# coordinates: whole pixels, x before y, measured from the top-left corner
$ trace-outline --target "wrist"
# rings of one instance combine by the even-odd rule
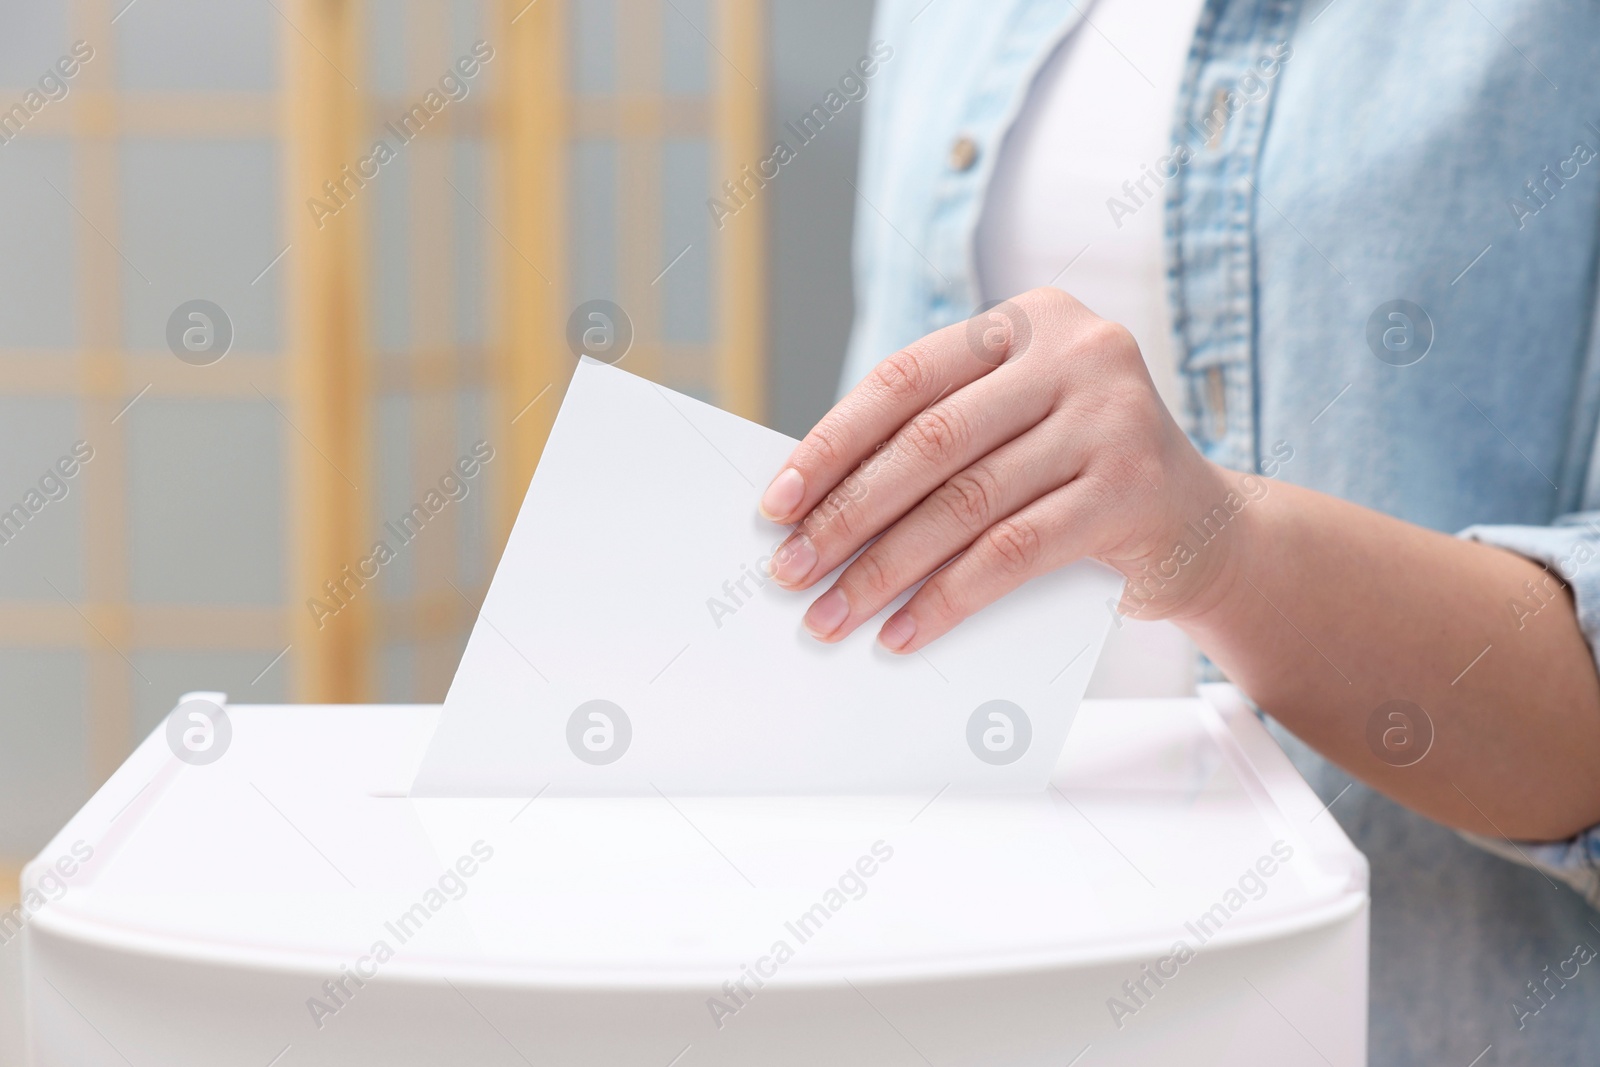
[[[1163,537],[1158,550],[1122,570],[1128,581],[1119,610],[1126,616],[1143,620],[1169,619],[1187,628],[1223,613],[1239,588],[1245,586],[1247,567],[1263,541],[1264,504],[1272,491],[1272,482],[1261,475],[1231,471],[1206,462],[1210,477],[1196,480],[1207,487],[1176,516],[1177,524]]]
[[[1289,535],[1282,523],[1285,500],[1292,488],[1259,474],[1224,471],[1243,505],[1233,519],[1227,540],[1219,543],[1223,558],[1214,579],[1174,621],[1193,638],[1205,645],[1205,635],[1228,632],[1259,603],[1260,593],[1250,587],[1264,582],[1263,574],[1272,570],[1271,559],[1275,546],[1286,543]]]

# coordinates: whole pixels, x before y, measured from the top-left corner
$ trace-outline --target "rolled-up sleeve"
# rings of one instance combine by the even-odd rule
[[[1549,526],[1477,525],[1461,531],[1461,537],[1500,547],[1542,564],[1569,586],[1580,627],[1594,658],[1600,646],[1600,510],[1568,514]],[[1517,842],[1463,833],[1463,837],[1489,852],[1536,869],[1571,886],[1593,906],[1600,909],[1600,825],[1560,842]],[[1530,594],[1523,607],[1530,615],[1538,611],[1539,601]],[[1517,613],[1519,601],[1512,597],[1508,610]]]
[[[1481,525],[1466,528],[1460,536],[1509,550],[1543,564],[1569,586],[1572,592],[1580,626],[1593,654],[1600,645],[1600,511],[1586,511],[1565,516],[1550,526]],[[1527,607],[1531,614],[1538,606],[1531,601]]]

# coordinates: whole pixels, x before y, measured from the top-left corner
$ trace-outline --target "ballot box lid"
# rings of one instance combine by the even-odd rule
[[[1084,702],[1048,792],[1027,796],[705,797],[409,799],[407,790],[440,715],[433,706],[226,706],[230,738],[222,757],[202,766],[179,760],[160,727],[23,873],[35,929],[132,953],[337,974],[383,952],[385,974],[584,987],[712,986],[780,958],[787,982],[987,974],[1157,958],[1176,944],[1242,943],[1282,937],[1343,920],[1366,905],[1367,865],[1233,688],[1207,685],[1197,699]]]

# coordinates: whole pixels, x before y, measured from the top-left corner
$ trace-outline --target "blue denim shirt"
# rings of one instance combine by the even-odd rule
[[[1280,476],[1432,528],[1466,534],[1548,563],[1570,583],[1591,648],[1600,640],[1600,463],[1594,462],[1600,362],[1593,325],[1600,224],[1600,6],[1543,0],[1383,3],[1373,0],[1207,0],[1175,107],[1173,156],[1164,164],[1170,297],[1189,434],[1212,460],[1258,471],[1286,445],[1295,455]],[[1375,1064],[1591,1063],[1600,1048],[1600,971],[1539,987],[1582,943],[1600,949],[1600,881],[1600,831],[1555,846],[1475,840],[1482,850],[1351,780],[1281,732],[1279,736],[1373,866],[1372,1056]],[[868,100],[855,251],[857,314],[843,385],[851,386],[894,349],[977,309],[974,235],[995,158],[1036,72],[1081,18],[1088,0],[880,0],[875,35],[896,50]]]

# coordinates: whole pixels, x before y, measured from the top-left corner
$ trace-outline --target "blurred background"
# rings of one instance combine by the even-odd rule
[[[848,257],[860,105],[849,107],[718,225],[707,202],[768,154],[784,123],[809,111],[866,50],[871,4],[846,0],[4,0],[0,55],[0,901],[12,904],[16,873],[188,690],[221,689],[236,703],[441,700],[575,361],[567,326],[579,304],[609,300],[633,334],[623,367],[796,435],[832,401],[851,315]],[[494,457],[402,541],[388,536],[481,441]],[[346,577],[380,537],[401,546],[364,585]]]

